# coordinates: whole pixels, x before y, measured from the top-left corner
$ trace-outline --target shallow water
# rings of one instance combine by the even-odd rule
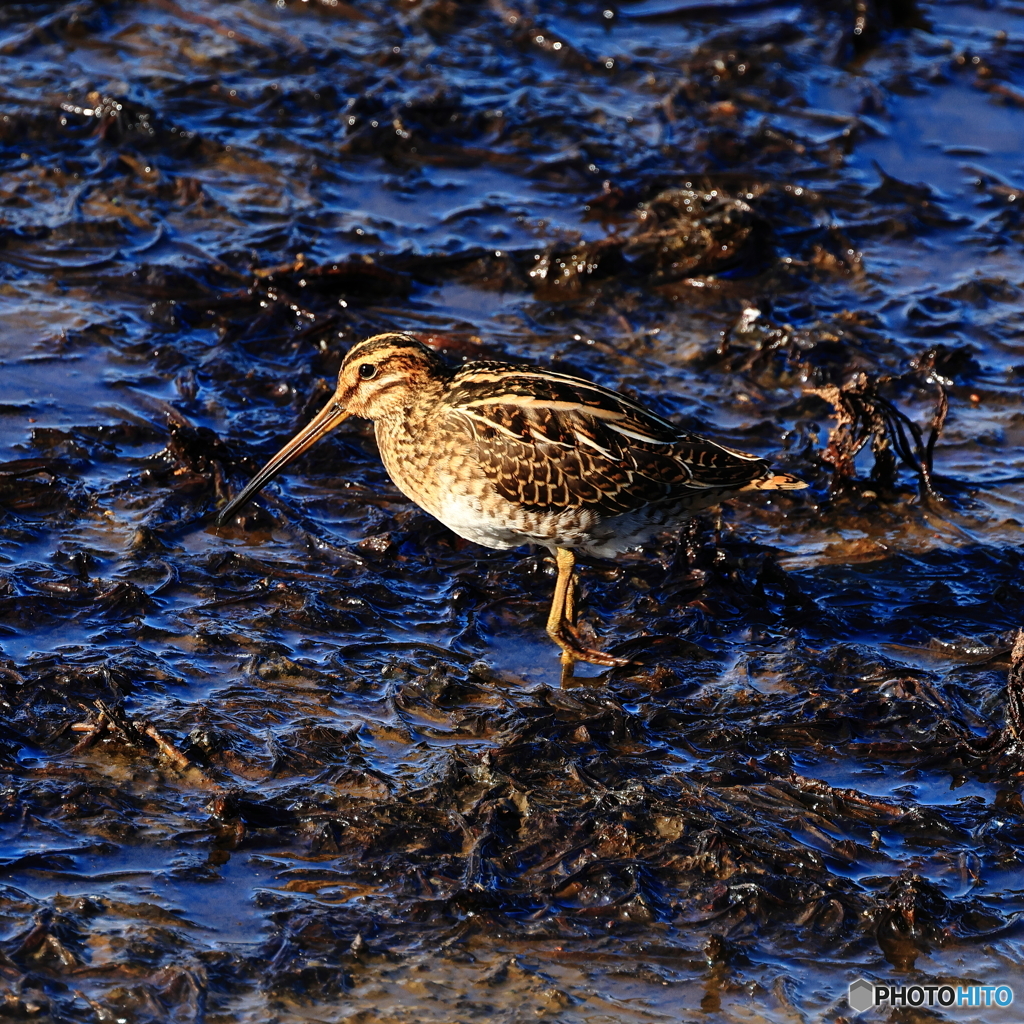
[[[52,1021],[842,1021],[849,981],[1012,984],[1023,1000],[1024,810],[1021,793],[1024,668],[1009,653],[1023,620],[1024,410],[1024,9],[1013,3],[620,4],[139,0],[4,4],[0,13],[0,757],[0,1015]],[[612,673],[583,665],[567,689],[543,628],[553,571],[537,552],[490,552],[459,540],[398,495],[379,463],[368,426],[353,420],[296,464],[232,527],[216,529],[215,511],[316,409],[351,342],[392,327],[414,332],[456,360],[487,354],[529,359],[627,390],[687,427],[772,458],[811,487],[726,505],[719,541],[711,518],[615,562],[584,566],[584,615],[604,645],[641,663]],[[927,434],[942,384],[950,407],[934,446],[932,494],[912,465],[877,462],[870,443],[837,470],[836,405],[807,389],[848,384],[856,374]],[[1012,1022],[1016,1009],[902,1010],[891,1019]]]

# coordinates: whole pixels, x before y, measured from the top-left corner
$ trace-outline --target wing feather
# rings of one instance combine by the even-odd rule
[[[633,511],[654,503],[688,498],[703,502],[712,492],[733,493],[772,474],[767,461],[682,430],[631,400],[598,385],[565,375],[497,363],[469,363],[453,376],[445,401],[452,413],[463,418],[477,458],[503,497],[542,512],[584,507],[607,517]]]

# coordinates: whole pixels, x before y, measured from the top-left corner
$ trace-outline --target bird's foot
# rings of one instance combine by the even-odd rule
[[[567,623],[562,622],[557,628],[549,630],[549,636],[563,650],[563,666],[567,660],[576,661],[581,661],[606,667],[625,667],[632,663],[627,659],[620,658],[585,646],[574,629]]]

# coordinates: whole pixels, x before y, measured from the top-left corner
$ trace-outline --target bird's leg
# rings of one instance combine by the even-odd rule
[[[557,548],[555,554],[557,573],[555,590],[547,623],[547,633],[562,650],[563,676],[567,660],[573,662],[578,660],[609,667],[618,667],[628,665],[628,661],[585,647],[575,634],[569,618],[574,615],[575,603],[572,591],[576,581],[574,566],[575,559],[571,549]]]
[[[568,585],[565,592],[563,617],[566,628],[572,637],[578,640],[578,635],[576,631],[576,592],[578,585],[578,577],[574,572],[570,572]],[[561,683],[562,687],[571,685],[574,678],[574,672],[575,658],[569,651],[563,648],[560,655],[561,667]]]
[[[575,572],[570,571],[570,577],[565,597],[565,603],[563,617],[568,629],[574,636],[578,636],[576,629],[576,594],[579,583],[578,576]]]
[[[565,629],[567,604],[572,604],[572,593],[574,581],[573,565],[575,560],[571,550],[558,548],[555,553],[557,576],[555,587],[546,627],[547,634],[563,649],[563,655],[568,654],[569,649],[561,638]]]

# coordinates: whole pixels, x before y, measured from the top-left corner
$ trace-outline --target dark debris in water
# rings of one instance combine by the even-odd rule
[[[938,384],[938,398],[926,440],[921,428],[880,392],[881,386],[893,383],[891,378],[870,379],[861,372],[841,386],[830,385],[809,392],[829,401],[835,410],[836,425],[831,431],[822,459],[834,467],[833,486],[840,485],[856,475],[855,457],[870,440],[874,461],[871,476],[872,484],[890,491],[896,487],[900,462],[918,476],[923,493],[934,497],[933,476],[934,447],[941,434],[948,412],[948,396],[942,384]]]
[[[845,985],[854,978],[1006,982],[1020,960],[1024,698],[1023,187],[1024,21],[1015,5],[856,0],[482,4],[450,0],[41,1],[0,6],[0,1020],[142,1021],[489,1020],[846,1019]],[[391,328],[411,332],[450,358],[528,359],[626,390],[682,425],[767,457],[813,486],[726,509],[619,561],[586,567],[583,630],[637,664],[564,688],[542,629],[553,570],[537,552],[490,553],[458,539],[403,499],[384,474],[367,425],[351,420],[223,530],[213,517],[270,453],[316,414],[352,341]]]

